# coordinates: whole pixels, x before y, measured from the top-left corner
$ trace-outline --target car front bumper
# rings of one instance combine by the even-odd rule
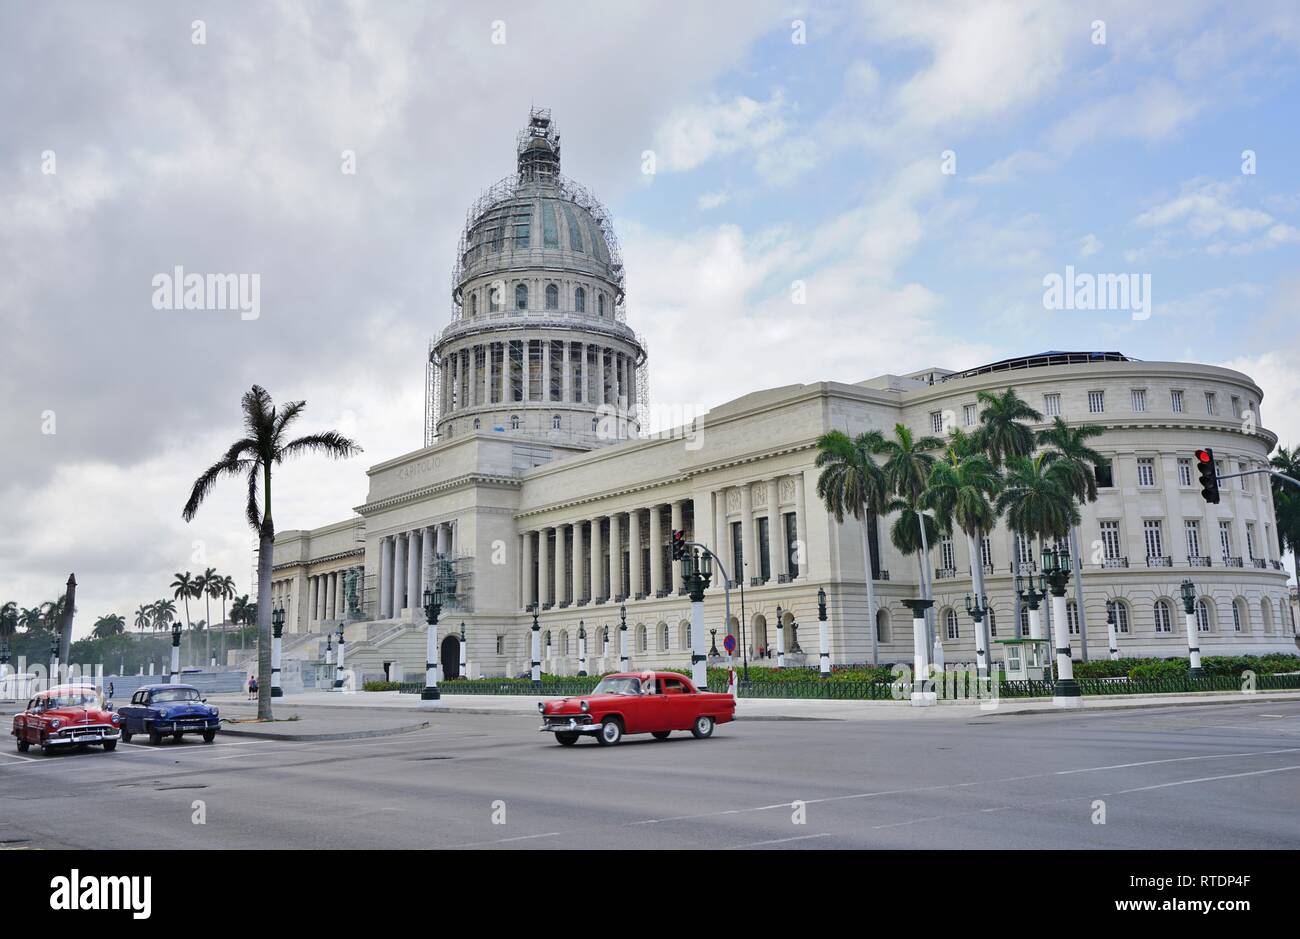
[[[163,734],[188,733],[199,733],[209,731],[215,731],[219,729],[219,721],[215,719],[204,721],[193,721],[180,719],[167,721],[153,721],[146,724],[146,731],[151,730]]]
[[[549,716],[545,716],[539,731],[551,733],[562,732],[591,733],[599,733],[601,729],[600,725],[592,722],[589,717],[579,718],[575,716],[561,715]]]
[[[91,729],[71,732],[67,731],[60,731],[47,735],[43,743],[48,746],[68,746],[84,744],[102,743],[108,741],[116,741],[120,739],[120,729],[92,728]]]

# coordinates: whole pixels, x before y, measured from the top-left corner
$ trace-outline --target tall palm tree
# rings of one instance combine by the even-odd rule
[[[126,620],[118,614],[110,614],[99,617],[92,628],[92,635],[98,638],[106,638],[110,636],[122,634],[126,628]]]
[[[248,594],[234,598],[230,612],[230,617],[232,622],[240,624],[241,653],[244,649],[244,625],[248,623],[251,618],[250,614],[252,606],[249,602]]]
[[[933,599],[929,567],[930,549],[930,526],[922,521],[925,516],[923,497],[935,458],[931,452],[941,449],[945,442],[940,438],[931,434],[916,438],[906,425],[897,422],[892,439],[881,437],[877,452],[885,457],[882,469],[890,491],[912,510],[910,517],[916,526],[920,544],[920,551],[924,558],[921,568],[922,577],[921,586],[923,599]],[[933,645],[934,615],[933,609],[926,609],[927,641]]]
[[[1038,444],[1051,448],[1046,451],[1046,459],[1049,463],[1062,465],[1073,496],[1080,504],[1096,502],[1097,497],[1096,469],[1106,462],[1105,457],[1089,446],[1088,441],[1103,434],[1105,428],[1095,424],[1084,424],[1071,427],[1057,415],[1051,426],[1039,432],[1037,438]],[[1087,661],[1086,621],[1082,582],[1082,567],[1078,526],[1076,522],[1069,534],[1082,660]]]
[[[996,524],[997,514],[993,503],[1000,485],[1000,477],[991,462],[977,446],[976,441],[959,430],[954,430],[942,459],[934,462],[923,502],[934,510],[941,523],[955,522],[967,537],[973,584],[977,604],[985,596],[983,555],[982,548],[984,536]],[[977,669],[987,669],[990,656],[990,636],[987,614],[977,625]]]
[[[197,594],[203,597],[205,602],[205,623],[211,623],[210,601],[216,594],[219,587],[221,575],[218,574],[215,568],[209,567],[195,579],[195,587]],[[205,632],[205,645],[204,668],[211,662],[211,629]]]
[[[1290,550],[1293,556],[1293,577],[1300,572],[1300,490],[1286,482],[1271,476],[1271,485],[1278,542],[1281,552]],[[1281,445],[1270,461],[1273,469],[1294,479],[1300,479],[1300,446],[1289,448]]]
[[[7,659],[9,652],[9,644],[16,632],[19,620],[20,612],[16,602],[10,600],[0,607],[0,649]]]
[[[275,529],[272,514],[272,467],[287,458],[308,453],[320,453],[333,458],[347,458],[362,451],[356,443],[332,430],[287,440],[287,427],[299,417],[306,405],[305,401],[292,401],[278,411],[266,390],[254,384],[241,400],[246,435],[232,444],[223,456],[196,479],[182,513],[184,521],[192,521],[200,506],[222,476],[245,476],[247,485],[246,520],[259,537],[257,605],[259,644],[259,673],[264,679],[271,674],[271,570]],[[271,681],[259,682],[258,719],[271,720]],[[261,492],[261,504],[259,508],[259,485]]]
[[[175,618],[177,613],[176,605],[172,600],[163,598],[153,604],[154,626],[156,630],[166,630]]]
[[[817,483],[817,493],[838,524],[843,524],[845,513],[860,521],[867,597],[867,619],[871,640],[873,664],[878,664],[878,645],[874,575],[868,528],[884,510],[888,486],[884,474],[872,456],[879,449],[883,441],[878,431],[868,431],[851,438],[841,431],[833,430],[818,438],[815,464],[821,471]]]
[[[30,608],[21,608],[19,612],[19,623],[26,632],[30,633],[38,633],[44,631],[45,627],[42,608],[38,606]]]
[[[1069,473],[1061,463],[1048,461],[1046,454],[1041,453],[1033,457],[1011,456],[1006,461],[1002,485],[995,504],[996,511],[1005,516],[1012,531],[1025,537],[1038,540],[1040,544],[1047,539],[1064,540],[1080,517],[1072,488]]]
[[[228,623],[226,612],[226,602],[235,596],[234,578],[229,575],[218,575],[211,588],[213,598],[219,598],[222,603],[222,616],[223,628],[220,636],[219,657],[224,666],[226,658],[226,631],[225,627]]]
[[[143,633],[146,628],[152,628],[152,624],[153,614],[150,605],[141,604],[134,613],[134,626]]]
[[[942,536],[943,528],[939,520],[922,510],[917,500],[895,497],[885,505],[885,512],[898,514],[890,528],[891,543],[903,556],[916,554],[919,573],[919,580],[924,591],[927,580],[928,545]]]
[[[1020,398],[1013,387],[1007,387],[1001,394],[985,390],[977,393],[977,401],[983,405],[979,417],[979,426],[976,434],[978,446],[987,453],[994,468],[1000,468],[1009,456],[1027,456],[1033,451],[1035,440],[1033,431],[1024,422],[1040,422],[1043,416]]]

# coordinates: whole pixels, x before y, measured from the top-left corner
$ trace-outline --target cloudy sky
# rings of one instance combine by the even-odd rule
[[[179,516],[191,480],[239,434],[238,396],[256,381],[280,400],[307,399],[301,431],[335,428],[358,439],[367,452],[346,464],[308,460],[279,472],[274,516],[281,530],[335,522],[365,498],[365,467],[422,445],[424,348],[449,318],[450,271],[467,206],[482,189],[513,170],[514,138],[532,105],[551,107],[563,134],[564,171],[596,192],[614,215],[628,269],[628,320],[648,340],[652,401],[704,408],[763,386],[828,379],[851,381],[933,365],[955,368],[1046,349],[1117,349],[1139,358],[1222,363],[1248,372],[1264,386],[1263,421],[1289,443],[1300,442],[1296,337],[1300,299],[1300,15],[1294,3],[1129,2],[947,3],[677,3],[125,2],[95,1],[0,6],[0,316],[4,353],[0,376],[0,598],[29,606],[55,597],[70,570],[79,578],[79,635],[99,616],[163,597],[174,571],[216,566],[249,592],[252,537],[242,518],[240,485],[225,483],[189,526]],[[261,312],[155,310],[152,278],[180,265],[190,272],[260,274]],[[1044,310],[1042,279],[1065,270],[1151,275],[1153,312]],[[805,284],[806,303],[792,303],[793,282]]]

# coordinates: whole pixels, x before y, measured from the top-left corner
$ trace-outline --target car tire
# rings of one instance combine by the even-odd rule
[[[43,739],[39,745],[43,756],[48,757],[53,755],[57,748],[47,742]]]
[[[663,740],[667,739],[670,735],[671,731],[659,731],[655,732],[651,732],[653,737],[658,740]]]
[[[714,719],[709,716],[701,716],[696,718],[691,730],[692,735],[698,739],[704,739],[710,737],[714,729]]]
[[[577,743],[580,734],[576,732],[556,732],[555,737],[559,744],[563,746],[571,746]]]
[[[30,745],[28,741],[19,738],[16,742],[18,752],[28,752]]]
[[[598,742],[603,746],[612,746],[620,742],[624,732],[622,722],[617,718],[610,717],[605,719],[602,723],[600,732],[597,736]]]
[[[159,745],[162,741],[162,734],[153,729],[148,729],[148,738],[151,745]]]
[[[117,745],[117,740],[109,740],[103,742],[103,749],[108,752],[114,751]]]
[[[216,731],[214,730],[207,730],[202,732],[202,737],[205,744],[211,744],[215,741]]]

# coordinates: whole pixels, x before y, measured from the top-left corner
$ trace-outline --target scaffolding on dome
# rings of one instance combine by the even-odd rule
[[[437,425],[442,406],[441,379],[441,365],[436,354],[436,339],[429,339],[425,365],[425,384],[424,447],[432,446],[437,440]]]

